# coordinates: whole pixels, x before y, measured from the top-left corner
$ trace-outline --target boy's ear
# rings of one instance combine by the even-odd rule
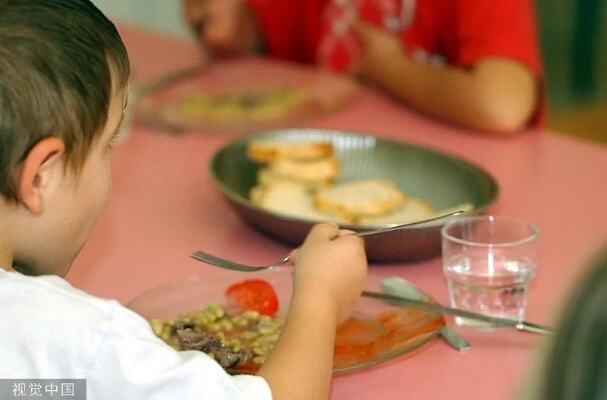
[[[65,151],[65,145],[61,139],[54,137],[49,137],[42,140],[35,144],[22,162],[16,176],[17,192],[20,202],[24,205],[34,214],[39,214],[44,210],[43,192],[48,186],[53,174],[57,172],[57,168],[63,168],[60,160]]]

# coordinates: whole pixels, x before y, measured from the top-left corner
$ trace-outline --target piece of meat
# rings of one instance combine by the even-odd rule
[[[224,347],[218,350],[214,353],[215,359],[223,368],[229,368],[239,363],[240,357],[238,353],[235,353]]]
[[[202,333],[195,331],[187,324],[183,324],[177,327],[176,334],[182,343],[181,350],[193,350],[200,351],[213,356],[218,363],[224,368],[229,368],[235,366],[241,366],[247,363],[254,356],[251,349],[242,349],[236,353],[222,343],[222,341],[212,334],[206,332]]]
[[[222,342],[221,340],[214,337],[206,343],[204,344],[200,350],[208,354],[214,354],[224,347]]]
[[[245,349],[241,349],[238,353],[239,357],[239,360],[237,366],[242,366],[246,364],[249,360],[253,358],[254,354],[250,348],[243,348]]]
[[[212,334],[208,333],[200,333],[195,331],[190,328],[183,329],[177,329],[176,333],[180,340],[182,344],[182,350],[194,350],[203,351],[203,349],[209,345],[209,343],[216,341],[220,342]]]

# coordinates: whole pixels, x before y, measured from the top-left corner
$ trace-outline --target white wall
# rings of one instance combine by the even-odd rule
[[[106,14],[111,19],[118,22],[122,21],[127,23],[139,25],[171,35],[183,38],[191,38],[191,34],[183,21],[181,6],[181,0],[92,0],[92,2]]]

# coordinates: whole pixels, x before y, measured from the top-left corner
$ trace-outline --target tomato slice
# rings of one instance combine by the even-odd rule
[[[228,287],[225,294],[229,301],[233,302],[239,307],[241,311],[254,310],[262,314],[270,316],[274,315],[278,309],[278,297],[273,287],[267,281],[259,279],[252,279],[237,283]]]

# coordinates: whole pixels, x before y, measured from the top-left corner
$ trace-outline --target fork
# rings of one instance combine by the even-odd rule
[[[282,259],[272,264],[256,266],[246,265],[238,263],[212,255],[202,251],[196,251],[191,257],[199,261],[222,268],[232,270],[244,272],[251,272],[271,269],[282,266],[291,260],[291,255],[289,254]],[[362,237],[384,233],[414,227],[422,226],[440,220],[454,217],[463,213],[465,211],[459,210],[421,221],[417,221],[385,228],[381,228],[362,231],[351,233],[354,235]]]
[[[437,303],[384,293],[380,293],[368,291],[362,291],[362,296],[396,303],[402,306],[406,306],[446,315],[458,316],[463,318],[486,322],[496,327],[507,327],[522,331],[545,335],[550,335],[554,333],[551,328],[525,321],[514,320],[486,315],[460,309],[444,306]],[[289,261],[290,257],[288,256],[276,263],[264,266],[254,266],[241,264],[230,260],[225,259],[202,252],[197,252],[191,257],[197,260],[218,267],[231,270],[249,272],[264,270],[282,265]]]

